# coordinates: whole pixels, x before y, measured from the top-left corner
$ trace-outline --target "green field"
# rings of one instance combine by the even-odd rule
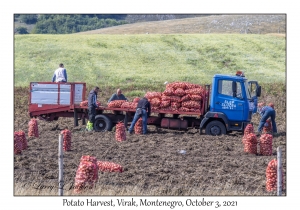
[[[164,87],[163,82],[184,81],[201,84],[210,83],[214,74],[234,74],[236,70],[243,70],[247,78],[265,83],[285,83],[286,77],[286,37],[270,35],[228,34],[206,34],[162,35],[88,35],[72,34],[70,35],[15,35],[14,48],[14,87],[21,87],[28,86],[31,81],[51,81],[54,70],[58,67],[58,64],[62,62],[67,70],[69,82],[86,82],[89,86],[96,85],[102,88],[121,88],[127,90],[130,95],[136,95],[151,90],[163,91]]]

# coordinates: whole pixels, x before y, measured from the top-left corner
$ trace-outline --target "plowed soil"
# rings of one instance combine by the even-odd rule
[[[269,162],[276,157],[276,149],[279,145],[282,149],[284,178],[286,175],[286,142],[285,109],[277,111],[277,119],[284,119],[277,123],[279,135],[273,138],[273,156],[264,156],[257,154],[248,154],[244,152],[241,133],[232,133],[228,135],[215,137],[199,134],[197,129],[192,128],[187,131],[180,131],[157,128],[149,126],[149,135],[127,135],[127,140],[122,142],[115,141],[115,132],[85,132],[85,126],[81,125],[74,127],[72,118],[61,118],[57,121],[49,122],[38,120],[39,138],[27,137],[29,119],[28,111],[28,88],[15,88],[15,112],[14,131],[23,130],[28,141],[28,149],[22,151],[22,155],[14,155],[14,187],[15,195],[57,195],[58,189],[58,135],[65,127],[71,131],[72,136],[71,151],[64,152],[64,195],[74,195],[73,188],[76,171],[82,155],[88,155],[95,156],[98,160],[119,163],[124,169],[123,173],[99,172],[99,179],[94,189],[83,191],[84,195],[168,195],[237,195],[274,196],[277,192],[266,192],[266,169]],[[255,115],[253,121],[256,130],[259,117]],[[283,195],[286,195],[286,179],[284,179]],[[186,153],[179,153],[183,149]]]

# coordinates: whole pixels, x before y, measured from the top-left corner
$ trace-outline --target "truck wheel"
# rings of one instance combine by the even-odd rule
[[[107,116],[103,115],[97,115],[95,118],[94,126],[94,130],[97,132],[106,131],[111,131],[112,127],[112,123],[110,119]]]
[[[218,121],[212,121],[208,123],[206,127],[205,131],[207,135],[213,135],[213,136],[225,134],[224,135],[226,134],[226,129],[222,122]]]

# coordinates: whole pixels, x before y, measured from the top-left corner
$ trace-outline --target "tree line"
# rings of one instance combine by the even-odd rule
[[[120,25],[128,23],[125,20],[127,15],[121,14],[40,14],[42,15],[34,14],[15,14],[14,17],[15,21],[18,21],[27,24],[36,24],[30,33],[35,34],[67,34],[74,33],[91,30]],[[24,34],[28,33],[27,28],[22,26],[15,29],[20,34]]]

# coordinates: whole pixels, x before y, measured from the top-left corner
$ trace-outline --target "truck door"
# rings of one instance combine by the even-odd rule
[[[213,108],[215,112],[220,112],[225,113],[229,121],[240,121],[244,120],[244,104],[245,102],[244,97],[242,92],[241,83],[239,82],[234,81],[230,80],[220,79],[219,81],[218,79],[218,84],[217,91],[215,91]],[[235,85],[235,88],[236,92],[233,91],[234,87]]]
[[[251,96],[251,100],[250,102],[251,106],[250,107],[252,108],[252,112],[253,114],[257,112],[258,98],[259,96],[260,98],[261,92],[261,86],[259,86],[257,81],[249,81],[248,84],[248,90]]]

